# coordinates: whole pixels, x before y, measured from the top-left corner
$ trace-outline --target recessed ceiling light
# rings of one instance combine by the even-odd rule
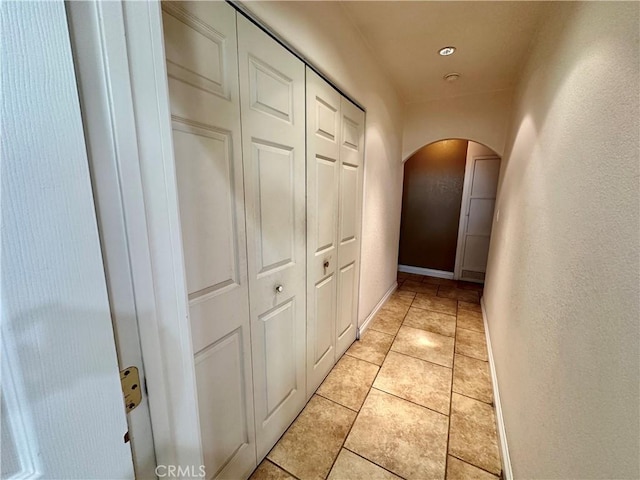
[[[448,82],[454,82],[460,78],[461,74],[456,72],[452,72],[443,76],[443,79]]]
[[[452,46],[448,46],[440,49],[438,53],[442,56],[448,56],[453,54],[456,50],[456,48]]]

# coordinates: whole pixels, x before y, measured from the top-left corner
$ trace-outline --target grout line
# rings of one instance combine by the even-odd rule
[[[357,413],[355,418],[350,427],[348,432],[344,439],[336,456],[334,459],[328,474],[327,473],[327,477],[331,472],[334,467],[340,452],[343,448],[354,426],[357,421],[361,411],[372,389],[376,379],[380,372],[382,367],[382,365],[380,365],[377,372],[375,377],[373,379],[362,404],[359,411]],[[386,353],[381,363],[383,364],[387,357],[390,349]],[[397,335],[397,331],[396,334],[392,336],[393,338],[391,344],[392,346]],[[408,310],[406,311],[402,319],[402,323],[406,317]],[[413,302],[413,298],[410,306]]]
[[[379,387],[372,386],[371,390],[376,390],[380,392],[398,399],[409,403],[414,405],[445,417],[449,417],[449,415],[436,410],[430,407],[417,403],[414,401],[401,397],[396,394],[383,390]]]
[[[457,337],[457,324],[458,304],[456,301],[456,324],[455,328],[453,352],[452,368],[452,372],[450,388],[449,403],[448,427],[447,436],[447,442],[445,456],[445,479],[447,475],[448,465],[448,458],[451,432],[452,416],[453,385],[454,375],[456,343]]]
[[[337,401],[319,393],[317,391],[313,394],[330,401],[340,406],[348,409],[353,412],[358,413],[360,409],[356,410],[351,407],[345,405]]]
[[[488,362],[487,360],[483,360],[473,357],[470,356],[466,354],[455,352],[454,351],[455,355],[456,355],[465,357],[471,359],[483,362],[488,364]]]
[[[447,454],[450,455],[458,460],[462,461],[462,462],[477,468],[482,471],[490,474],[495,477],[500,478],[501,478],[501,475],[498,475],[483,468],[476,465],[468,460],[466,460],[462,459],[457,456],[452,454]]]
[[[489,406],[493,407],[493,403],[489,403],[479,399],[472,397],[468,395],[463,394],[459,392],[455,391],[452,390],[452,393],[456,393],[456,395],[462,396],[469,399],[474,400]]]
[[[382,366],[375,363],[361,358],[349,353],[345,352],[345,356],[346,355],[352,358],[363,361],[376,366],[379,368]],[[385,353],[385,357],[386,359],[386,355]],[[379,331],[378,333],[380,333]]]
[[[284,471],[291,476],[297,480],[301,480],[297,476],[293,474],[289,471],[266,457],[265,457],[261,463],[261,464],[265,461],[272,464],[273,465],[277,468]],[[260,464],[256,468],[252,474],[259,468]]]
[[[390,348],[389,352],[393,352],[399,354],[418,360],[428,363],[433,365],[451,370],[453,369],[453,359],[452,361],[452,365],[451,367],[433,362],[433,361],[426,360],[422,358],[411,355],[403,352],[392,350]],[[454,352],[454,357],[455,355],[455,350]],[[449,338],[453,338],[451,337],[446,337]],[[386,360],[386,355],[385,358]]]
[[[394,472],[370,459],[365,457],[357,452],[356,452],[352,450],[347,447],[342,447],[346,450],[350,452],[368,462],[371,463],[388,472],[395,476],[404,480],[406,478],[399,475],[400,474]]]

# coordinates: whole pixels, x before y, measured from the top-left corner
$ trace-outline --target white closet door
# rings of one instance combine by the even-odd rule
[[[337,293],[336,342],[336,356],[341,356],[356,338],[360,258],[362,205],[364,168],[364,127],[365,115],[363,111],[342,96],[341,103],[340,149],[340,188],[339,207]]]
[[[305,384],[305,288],[306,282],[305,213],[305,88],[303,63],[244,17],[238,15],[238,31],[242,124],[248,255],[256,433],[258,457],[263,458],[303,407],[306,399]]]
[[[256,464],[251,361],[243,181],[235,10],[225,2],[164,2],[162,7],[175,158],[193,345],[202,442],[207,478],[240,478],[248,476]]]
[[[492,223],[501,161],[499,157],[475,157],[473,161],[471,172],[471,182],[469,198],[466,208],[466,222],[463,239],[461,270],[461,279],[471,281],[484,281],[488,256]]]
[[[307,397],[311,396],[335,364],[336,316],[336,288],[338,206],[340,137],[340,94],[307,66],[306,72],[307,98],[307,282]]]

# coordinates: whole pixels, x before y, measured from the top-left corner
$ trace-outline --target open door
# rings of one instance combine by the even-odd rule
[[[2,308],[1,336],[2,340],[2,427],[1,478],[133,478],[134,474],[130,444],[125,442],[127,427],[100,245],[97,227],[64,4],[59,2],[17,2],[4,5],[1,13],[3,107],[2,176],[2,258],[0,296]]]

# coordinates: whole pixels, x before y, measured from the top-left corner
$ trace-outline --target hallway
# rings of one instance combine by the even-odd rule
[[[483,290],[479,285],[399,272],[397,290],[376,315],[360,341],[356,341],[335,366],[302,412],[253,474],[252,479],[345,479],[444,478],[451,479],[495,479],[501,470],[483,320],[479,302]]]

